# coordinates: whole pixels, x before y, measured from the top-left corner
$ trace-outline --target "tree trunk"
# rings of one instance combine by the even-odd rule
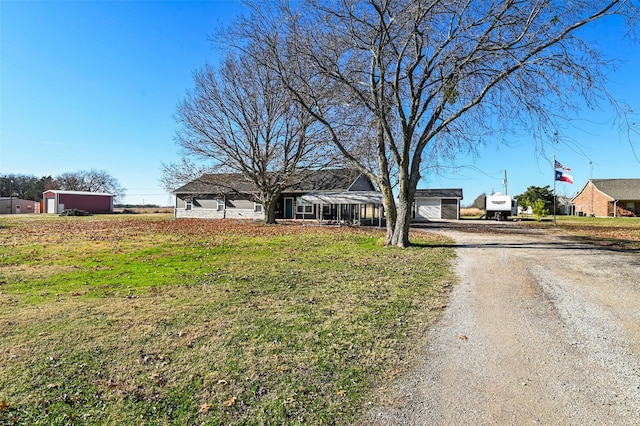
[[[260,198],[263,206],[264,212],[264,220],[265,224],[276,224],[276,210],[277,202],[280,196],[279,192],[276,194],[271,194],[263,193]]]
[[[381,191],[383,195],[383,203],[385,211],[386,226],[387,234],[385,240],[385,245],[392,245],[393,237],[395,231],[397,214],[396,205],[394,200],[394,196],[391,187],[388,185],[381,185]]]
[[[409,237],[409,233],[411,218],[411,205],[404,200],[399,200],[398,204],[395,228],[391,240],[390,245],[405,248],[410,245]]]
[[[276,201],[272,200],[268,205],[264,205],[265,212],[264,210],[265,217],[264,215],[265,224],[276,224]]]
[[[386,214],[386,228],[387,232],[385,240],[385,245],[388,246],[393,245],[393,238],[395,230],[396,222],[396,217],[395,213],[393,214]]]
[[[407,173],[401,173],[400,186],[399,184],[400,190],[398,196],[395,225],[389,245],[405,248],[410,245],[409,236],[410,223],[416,183],[415,184],[415,179],[407,179]]]

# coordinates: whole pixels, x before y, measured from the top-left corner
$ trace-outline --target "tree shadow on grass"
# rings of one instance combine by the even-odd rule
[[[594,245],[599,249],[620,252],[640,253],[640,241],[635,240],[606,238],[585,236],[571,236],[567,237],[563,236],[562,239],[569,239],[577,241],[583,244]]]
[[[410,247],[425,249],[434,248],[470,249],[474,248],[489,249],[493,248],[502,249],[506,248],[515,250],[520,249],[557,250],[574,250],[605,251],[621,253],[640,254],[640,242],[636,241],[617,240],[609,241],[595,240],[590,238],[570,237],[560,237],[561,241],[553,242],[526,242],[508,243],[496,242],[461,244],[457,243],[445,244],[410,243]]]

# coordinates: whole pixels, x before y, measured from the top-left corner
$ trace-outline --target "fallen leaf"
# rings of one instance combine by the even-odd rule
[[[226,385],[229,383],[226,380],[222,379],[221,379],[217,381],[217,384],[220,385]]]
[[[345,396],[347,393],[347,391],[345,390],[339,390],[337,393],[338,396]]]
[[[387,380],[392,380],[396,377],[401,374],[401,371],[397,369],[391,372],[387,375]]]
[[[237,398],[234,396],[223,402],[223,406],[228,407],[232,406],[233,405],[237,402]]]
[[[59,387],[59,384],[55,383],[49,383],[48,386],[48,388],[55,388]]]
[[[0,411],[6,410],[9,406],[9,405],[4,398],[1,402],[0,400]]]
[[[292,396],[290,397],[285,400],[285,404],[288,404],[296,402],[296,400],[295,396]]]
[[[204,403],[206,404],[202,404],[199,409],[199,413],[202,413],[210,411],[210,410],[213,406],[213,405],[209,403]]]
[[[460,340],[468,340],[468,337],[465,335],[460,335],[458,336]]]

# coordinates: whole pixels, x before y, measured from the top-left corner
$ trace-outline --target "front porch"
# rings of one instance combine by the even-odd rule
[[[315,221],[320,224],[329,224],[363,226],[385,226],[384,210],[381,193],[374,191],[348,191],[338,192],[324,191],[308,193],[295,198],[295,219]]]

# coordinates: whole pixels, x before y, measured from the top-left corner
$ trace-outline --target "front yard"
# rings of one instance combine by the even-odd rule
[[[415,355],[424,348],[425,332],[439,316],[454,278],[449,269],[454,254],[451,241],[428,234],[413,235],[415,246],[405,250],[381,247],[381,230],[287,225],[270,226],[224,221],[174,220],[165,215],[118,215],[99,217],[2,217],[0,228],[0,424],[355,424],[388,382],[405,371]]]

